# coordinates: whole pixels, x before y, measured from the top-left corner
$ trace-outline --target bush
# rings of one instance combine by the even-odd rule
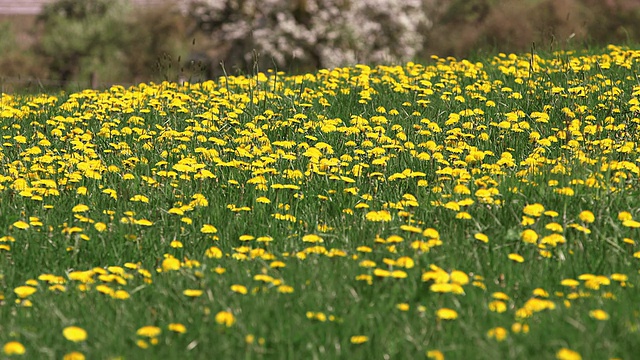
[[[185,43],[186,20],[174,1],[165,1],[159,5],[137,9],[128,15],[127,22],[129,29],[127,41],[123,49],[125,56],[124,62],[130,81],[137,83],[142,81],[157,80],[177,80],[181,72],[186,72],[181,67],[179,59],[188,57],[188,47]]]
[[[127,34],[123,16],[128,10],[127,3],[119,0],[58,0],[45,6],[43,11],[38,18],[41,37],[37,48],[39,52],[45,59],[52,74],[56,74],[63,86],[68,84],[71,80],[80,77],[91,78],[91,84],[94,88],[97,83],[97,77],[103,72],[115,68],[106,64],[122,61],[123,55],[121,50],[127,39]],[[112,78],[115,74],[106,74]]]
[[[489,51],[516,52],[528,51],[534,43],[547,50],[613,43],[636,43],[640,41],[640,3],[635,0],[534,0],[530,1],[510,0],[453,0],[439,18],[434,18],[434,27],[428,38],[429,52],[433,54],[466,57],[472,52],[484,49]]]
[[[22,87],[26,87],[34,85],[41,86],[39,79],[43,79],[47,78],[47,72],[45,68],[31,49],[23,45],[18,42],[12,24],[6,20],[0,23],[0,31],[3,35],[0,39],[0,79],[0,92],[12,92]]]
[[[359,62],[374,63],[398,63],[413,59],[421,52],[424,44],[423,35],[432,24],[426,10],[435,1],[409,0],[402,1],[388,0],[347,1],[343,0],[298,0],[294,1],[278,0],[261,1],[255,0],[199,0],[192,4],[189,13],[198,29],[205,32],[218,41],[217,46],[225,50],[218,56],[225,64],[248,70],[255,64],[265,67],[275,66],[289,71],[294,66],[302,70],[333,67]]]

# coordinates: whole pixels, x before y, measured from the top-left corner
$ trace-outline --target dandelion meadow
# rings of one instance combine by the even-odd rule
[[[0,344],[3,357],[37,359],[215,359],[417,359],[524,359],[633,359],[640,350],[640,285],[639,140],[640,110],[639,51],[611,46],[601,50],[496,56],[481,62],[434,57],[430,63],[372,67],[361,65],[292,76],[279,72],[256,73],[253,77],[232,76],[195,84],[164,83],[34,96],[2,95],[0,169]]]

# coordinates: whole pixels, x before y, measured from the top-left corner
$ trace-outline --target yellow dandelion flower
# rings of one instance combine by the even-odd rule
[[[591,211],[585,210],[586,211],[582,211],[579,215],[579,219],[584,222],[587,223],[592,223],[595,221],[595,217],[593,213]]]
[[[107,225],[105,223],[101,222],[98,222],[94,224],[94,227],[97,231],[102,232],[106,230],[107,229]]]
[[[209,258],[221,258],[223,255],[222,251],[217,247],[216,246],[212,246],[206,250],[205,255],[206,256]]]
[[[625,219],[622,223],[623,226],[631,228],[640,228],[640,222],[630,219],[626,220]]]
[[[179,323],[171,323],[168,325],[168,329],[171,331],[182,334],[186,333],[187,331],[186,327],[183,324]]]
[[[257,198],[256,199],[255,201],[259,203],[267,204],[271,203],[271,200],[266,197],[262,196]]]
[[[235,318],[233,314],[231,312],[225,311],[221,311],[216,314],[215,319],[215,320],[218,324],[223,325],[227,327],[231,327],[235,322]]]
[[[603,321],[609,319],[609,314],[605,312],[606,311],[600,309],[596,309],[589,312],[589,316],[597,320]]]
[[[611,274],[610,278],[615,281],[624,282],[628,281],[628,276],[624,274],[616,273],[612,274]]]
[[[356,336],[351,336],[350,341],[353,344],[362,344],[368,342],[369,338],[367,336],[361,335],[354,335]]]
[[[377,266],[376,262],[375,262],[371,260],[364,260],[359,263],[360,268],[361,267],[368,268],[373,268]]]
[[[512,332],[517,333],[528,333],[530,329],[528,324],[523,324],[519,322],[515,322],[517,323],[513,323],[511,327]]]
[[[88,206],[84,204],[77,204],[79,205],[75,205],[72,209],[73,214],[74,213],[85,212],[89,210],[90,209],[89,206]]]
[[[239,240],[244,242],[246,241],[250,241],[255,239],[255,237],[251,235],[245,234],[240,236],[239,235]]]
[[[207,234],[210,234],[217,233],[218,229],[214,226],[209,224],[204,224],[200,230],[200,232]]]
[[[415,226],[405,225],[401,225],[400,228],[401,230],[413,233],[421,234],[423,230],[420,228]]]
[[[566,348],[561,348],[556,354],[556,359],[559,360],[580,360],[582,359],[581,355],[577,352]]]
[[[129,201],[136,202],[149,203],[149,198],[143,195],[137,194],[139,195],[135,195],[129,199],[131,200]]]
[[[621,211],[623,212],[619,212],[617,219],[621,221],[632,220],[632,218],[633,218],[631,213],[626,211]]]
[[[435,283],[430,286],[430,291],[438,293],[445,293],[464,294],[464,290],[459,284],[439,283]]]
[[[146,219],[140,219],[138,220],[134,220],[134,224],[142,226],[152,226],[153,224],[154,223]]]
[[[181,266],[181,262],[178,259],[171,257],[164,259],[162,263],[162,267],[163,271],[179,270]]]
[[[426,353],[427,358],[435,360],[444,360],[445,358],[444,354],[439,350],[428,350]]]
[[[202,290],[194,289],[187,289],[183,291],[183,295],[184,295],[188,297],[200,297],[203,293],[203,291]]]
[[[30,226],[28,223],[20,220],[13,223],[12,226],[17,228],[20,229],[24,230],[29,228]]]
[[[525,229],[521,234],[521,238],[523,242],[533,244],[537,244],[538,239],[538,235],[534,230],[530,229]]]
[[[519,254],[511,253],[512,254],[508,254],[508,258],[513,261],[519,263],[520,263],[524,262],[524,258],[520,255]]]
[[[490,302],[488,306],[489,306],[490,311],[500,313],[504,312],[507,310],[507,306],[505,302],[499,300],[495,300],[495,301]]]
[[[523,212],[526,215],[533,217],[539,217],[544,213],[545,209],[543,205],[538,203],[533,203],[535,204],[531,204],[524,207]]]
[[[294,288],[292,286],[286,285],[279,285],[277,289],[278,292],[281,293],[285,294],[292,293],[294,292]]]
[[[561,281],[561,285],[563,286],[572,287],[576,287],[580,284],[579,281],[578,281],[574,279],[564,279]]]
[[[152,338],[156,337],[160,335],[162,331],[159,327],[153,326],[143,326],[137,330],[136,334],[139,336],[145,337]]]
[[[401,267],[408,269],[410,269],[414,267],[415,265],[415,263],[413,259],[409,257],[405,256],[403,257],[401,257],[396,260],[395,265]]]
[[[248,293],[248,291],[246,287],[242,285],[236,284],[232,285],[231,286],[231,291],[244,295]]]
[[[371,211],[366,214],[365,217],[368,221],[377,222],[384,222],[391,221],[392,218],[390,212],[386,210],[381,210],[379,211]]]
[[[85,358],[84,354],[81,353],[76,351],[73,351],[73,352],[65,354],[63,358],[63,360],[85,360]]]
[[[31,286],[19,286],[14,289],[14,293],[21,299],[27,298],[27,297],[31,295],[37,291],[37,289]]]
[[[439,319],[444,320],[455,320],[458,316],[457,312],[455,310],[447,308],[441,308],[436,311],[436,315]]]
[[[304,236],[303,235],[302,240],[303,242],[316,243],[321,243],[325,241],[319,236],[315,234],[309,234]]]
[[[117,290],[111,294],[112,298],[120,300],[125,300],[130,298],[130,294],[127,291],[120,289],[118,290]]]
[[[3,352],[7,355],[21,355],[25,354],[26,350],[24,346],[19,342],[15,341],[13,341],[6,343],[3,347]]]
[[[508,334],[508,332],[505,328],[501,327],[497,327],[490,329],[487,333],[487,337],[496,339],[499,342],[505,340]]]
[[[464,285],[468,284],[469,282],[469,276],[465,273],[461,271],[457,270],[455,270],[451,272],[450,277],[450,281],[455,284]]]
[[[70,326],[63,329],[63,336],[68,340],[74,342],[81,342],[86,340],[87,338],[87,332],[83,329],[79,327],[75,326]]]
[[[475,239],[482,242],[487,243],[489,242],[489,240],[488,236],[482,233],[476,233],[474,236]]]
[[[377,268],[375,269],[373,274],[378,277],[387,277],[391,276],[391,272],[389,270]]]

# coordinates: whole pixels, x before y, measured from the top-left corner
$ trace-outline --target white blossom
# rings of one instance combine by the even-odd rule
[[[426,11],[431,0],[227,0],[199,0],[192,5],[191,15],[201,24],[211,32],[211,36],[224,42],[231,43],[243,53],[244,60],[250,63],[257,52],[262,59],[268,59],[283,69],[292,62],[307,63],[312,66],[329,68],[350,65],[356,62],[371,63],[399,63],[411,60],[418,55],[423,48],[425,31],[432,25]]]

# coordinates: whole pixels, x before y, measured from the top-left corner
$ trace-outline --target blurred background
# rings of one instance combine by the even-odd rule
[[[476,58],[497,53],[565,50],[612,44],[633,46],[640,43],[640,0],[251,0],[0,0],[0,92],[66,90],[107,87],[113,84],[131,85],[152,81],[200,81],[227,74],[252,74],[270,69],[292,73],[364,63],[401,64],[408,61],[428,61],[432,55]]]

